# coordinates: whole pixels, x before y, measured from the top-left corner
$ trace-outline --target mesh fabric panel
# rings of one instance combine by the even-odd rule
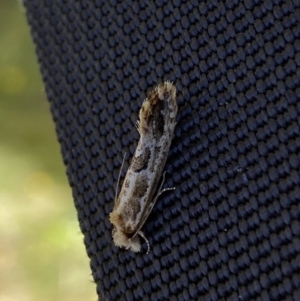
[[[175,0],[171,1],[27,0],[25,4],[57,133],[73,194],[78,217],[97,290],[100,300],[300,300],[300,185],[299,161],[300,141],[299,130],[300,118],[300,5],[299,1],[185,1]],[[142,244],[142,252],[137,254],[115,247],[111,235],[112,226],[107,218],[113,207],[116,182],[124,152],[128,153],[124,174],[136,147],[139,136],[134,124],[138,118],[138,111],[149,90],[164,80],[173,81],[177,89],[179,111],[177,118],[178,122],[166,166],[166,187],[176,186],[177,190],[162,194],[143,228],[152,248],[146,256],[146,243]]]

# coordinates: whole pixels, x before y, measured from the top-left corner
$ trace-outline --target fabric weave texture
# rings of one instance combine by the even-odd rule
[[[300,102],[300,1],[267,1],[248,0],[216,1],[172,1],[24,0],[55,125],[85,244],[100,301],[122,300],[300,300]],[[151,245],[151,252],[146,256],[146,244],[142,245],[142,253],[134,253],[114,246],[108,216],[113,207],[116,183],[123,156],[127,152],[124,174],[136,147],[139,136],[134,124],[138,118],[138,112],[149,90],[165,80],[173,81],[177,89],[178,121],[166,166],[166,187],[176,186],[176,190],[161,195],[143,230]]]

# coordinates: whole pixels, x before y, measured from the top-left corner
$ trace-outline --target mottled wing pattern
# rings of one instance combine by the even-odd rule
[[[143,235],[142,233],[138,233],[152,209],[156,200],[157,187],[165,165],[174,130],[176,123],[177,106],[176,101],[176,90],[172,83],[165,82],[152,91],[144,102],[140,110],[139,115],[138,129],[140,134],[140,139],[120,192],[115,204],[113,212],[110,215],[110,220],[115,227],[114,234],[114,240],[116,245],[130,247],[131,240],[138,234]],[[134,251],[139,248],[135,245]],[[139,242],[135,241],[137,246]]]

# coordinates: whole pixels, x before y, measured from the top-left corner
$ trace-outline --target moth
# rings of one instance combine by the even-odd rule
[[[139,120],[136,125],[140,136],[139,141],[130,165],[125,177],[119,196],[117,198],[118,183],[117,185],[115,201],[113,211],[109,214],[109,219],[113,226],[112,234],[115,245],[119,247],[123,247],[134,252],[139,252],[141,248],[140,237],[144,239],[148,246],[147,254],[150,249],[150,245],[144,234],[141,230],[153,208],[158,198],[163,192],[174,189],[174,187],[170,188],[162,189],[165,178],[165,172],[158,190],[159,183],[166,162],[176,123],[177,106],[176,99],[176,87],[170,82],[164,82],[151,91],[143,103],[139,113]]]

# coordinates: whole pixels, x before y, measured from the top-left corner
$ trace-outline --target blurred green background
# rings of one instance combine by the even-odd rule
[[[40,74],[34,47],[24,9],[20,1],[14,0],[0,0],[0,190],[0,301],[41,301],[96,300],[96,293],[83,243],[83,237],[79,229],[70,189],[67,180],[54,127]]]

